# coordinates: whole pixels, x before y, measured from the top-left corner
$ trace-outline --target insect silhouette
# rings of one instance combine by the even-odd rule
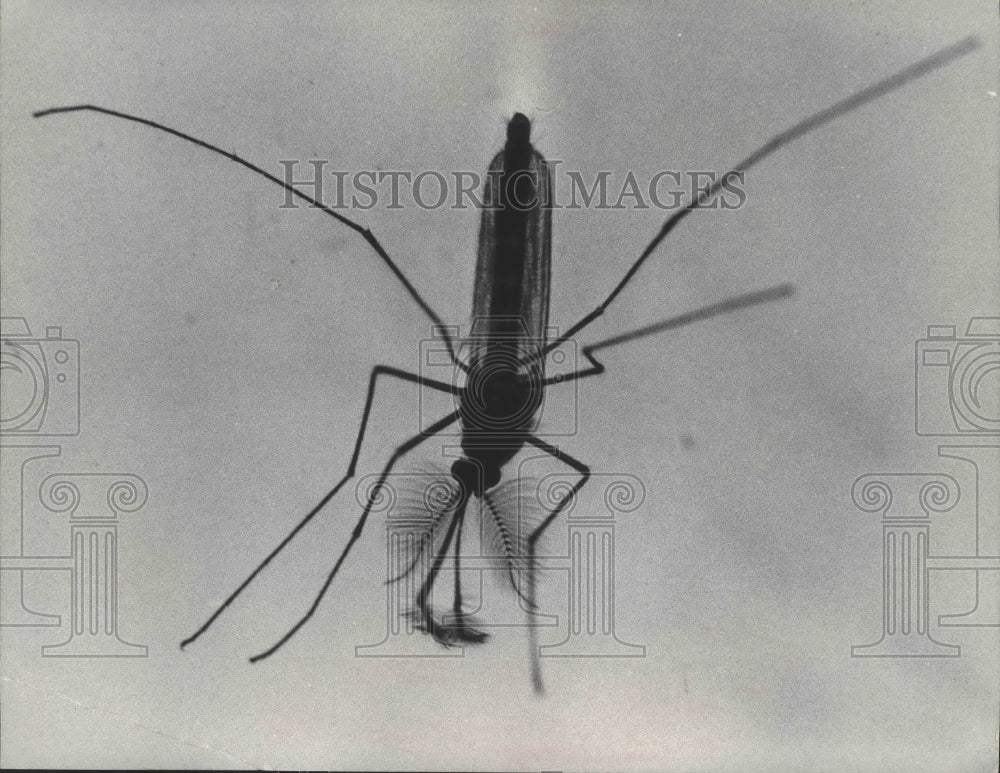
[[[465,378],[461,386],[386,365],[373,367],[353,451],[346,473],[190,637],[181,642],[182,648],[200,638],[241,593],[354,476],[380,379],[393,378],[454,396],[456,409],[397,446],[379,476],[377,488],[385,483],[400,460],[423,443],[457,423],[461,430],[461,455],[444,475],[445,491],[425,512],[426,527],[433,555],[417,594],[412,614],[415,625],[444,645],[483,643],[488,637],[465,612],[459,580],[462,529],[473,498],[480,504],[480,517],[495,530],[510,583],[530,610],[536,609],[535,582],[537,546],[545,531],[580,491],[592,474],[589,466],[535,434],[544,395],[549,386],[604,374],[605,368],[594,356],[598,351],[706,318],[791,296],[793,288],[787,284],[740,296],[584,346],[581,351],[589,365],[564,375],[545,376],[545,357],[602,317],[672,230],[693,211],[718,194],[725,183],[799,137],[972,51],[979,42],[970,36],[809,117],[776,136],[697,194],[688,204],[671,215],[602,302],[552,340],[547,340],[552,227],[551,169],[531,142],[531,121],[519,112],[508,121],[506,143],[490,164],[482,210],[473,302],[473,326],[470,341],[460,350],[440,318],[369,230],[239,156],[165,125],[133,115],[89,104],[50,108],[34,113],[35,117],[89,111],[135,122],[168,133],[237,162],[360,234],[440,333],[451,363]],[[502,479],[505,467],[526,445],[535,448],[579,473],[574,485],[523,535],[504,499]],[[307,611],[273,646],[250,659],[254,663],[272,655],[309,621],[366,526],[378,493],[372,490],[348,540]],[[455,565],[455,595],[450,617],[441,617],[430,605],[432,587],[451,551]],[[534,627],[528,625],[533,688],[540,693],[543,687]],[[415,571],[416,559],[403,574]]]

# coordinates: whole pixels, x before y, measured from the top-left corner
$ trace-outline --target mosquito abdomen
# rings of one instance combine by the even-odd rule
[[[473,335],[477,340],[524,350],[543,345],[548,321],[551,250],[551,174],[545,159],[530,143],[530,119],[517,112],[508,123],[506,143],[502,151],[493,158],[488,171],[484,193],[473,303]]]

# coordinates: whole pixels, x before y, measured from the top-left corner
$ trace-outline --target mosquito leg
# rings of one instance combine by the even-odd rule
[[[777,135],[697,194],[685,207],[671,215],[602,303],[572,326],[561,337],[549,342],[536,356],[541,358],[599,318],[622,291],[670,232],[689,214],[713,199],[727,182],[731,182],[732,176],[746,171],[777,151],[810,132],[925,75],[954,61],[979,47],[979,40],[972,35],[917,62],[908,67],[817,112]]]
[[[533,574],[535,570],[535,547],[544,532],[566,506],[584,486],[591,476],[591,470],[587,465],[535,436],[527,435],[527,442],[537,448],[561,461],[582,475],[577,482],[536,529],[529,534],[527,539],[528,551],[528,567],[529,579],[527,587],[530,608],[535,609],[535,584]],[[529,643],[531,652],[532,682],[536,694],[542,694],[544,690],[535,627],[529,626]]]
[[[425,431],[412,437],[397,448],[384,468],[348,541],[309,609],[300,619],[279,641],[266,651],[250,658],[251,663],[267,658],[282,646],[311,618],[351,549],[360,536],[375,501],[378,489],[383,485],[398,460],[408,452],[458,419],[459,413],[455,411],[434,424]]]
[[[479,624],[472,615],[465,612],[461,588],[461,540],[467,508],[467,504],[455,516],[458,520],[455,537],[454,561],[455,581],[454,586],[453,617],[445,625],[447,634],[452,642],[460,642],[472,644],[479,644],[488,640],[489,635],[475,626]]]
[[[292,530],[229,596],[194,634],[182,641],[180,645],[182,649],[199,638],[254,579],[295,537],[304,526],[338,493],[348,480],[354,476],[364,436],[374,400],[376,385],[380,376],[392,376],[399,379],[424,385],[436,390],[454,393],[456,388],[446,383],[433,380],[389,366],[379,365],[374,367],[370,375],[366,399],[361,421],[352,456],[346,473],[342,478]]]
[[[433,614],[427,603],[431,591],[435,580],[445,560],[453,538],[463,519],[466,503],[462,503],[453,516],[441,546],[436,554],[432,565],[417,595],[416,602],[420,615],[420,622],[424,630],[432,635],[437,641],[448,646],[453,644],[449,635],[433,618]]]
[[[585,347],[580,352],[593,366],[567,374],[559,374],[545,379],[542,384],[549,386],[604,373],[606,367],[593,356],[593,352],[622,344],[667,330],[681,327],[691,323],[756,305],[787,298],[794,294],[795,288],[791,284],[785,283],[764,290],[737,296],[639,328],[607,338]]]
[[[424,313],[441,331],[452,361],[460,367],[465,367],[457,358],[453,342],[447,333],[440,318],[406,276],[368,228],[363,227],[351,219],[302,192],[294,186],[235,154],[186,133],[154,121],[130,114],[90,104],[74,105],[50,108],[33,113],[33,117],[38,118],[53,115],[84,111],[97,113],[133,122],[167,133],[231,160],[269,181],[281,187],[290,194],[306,202],[359,234],[393,273]]]
[[[416,598],[417,610],[411,614],[419,629],[429,634],[439,643],[449,648],[460,643],[477,644],[484,642],[489,638],[487,634],[470,624],[471,619],[463,613],[458,579],[460,547],[458,542],[463,527],[468,501],[467,497],[459,502],[445,536]],[[435,581],[446,559],[453,538],[457,538],[454,557],[456,572],[456,593],[454,603],[454,621],[439,620],[435,618],[433,609],[428,602]]]
[[[584,378],[595,375],[599,375],[605,373],[605,366],[593,357],[591,351],[593,347],[585,347],[580,351],[586,359],[591,363],[591,367],[582,369],[568,374],[560,374],[546,378],[542,383],[546,387]]]

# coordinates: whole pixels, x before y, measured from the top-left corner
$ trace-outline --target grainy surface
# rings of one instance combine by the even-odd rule
[[[3,765],[114,766],[714,770],[989,770],[996,739],[997,628],[933,630],[936,639],[963,645],[959,659],[852,660],[849,647],[878,639],[881,527],[851,503],[851,484],[862,473],[948,471],[968,490],[968,470],[937,457],[937,442],[913,433],[914,345],[929,324],[959,324],[997,309],[997,23],[991,3],[697,3],[581,9],[570,5],[428,6],[230,3],[4,3],[1,80],[3,313],[81,341],[81,434],[25,473],[28,552],[62,554],[68,541],[65,517],[43,512],[31,492],[48,472],[133,472],[149,483],[149,503],[120,525],[120,636],[150,646],[145,660],[42,659],[39,647],[65,639],[65,629],[3,629]],[[32,121],[32,111],[86,101],[160,120],[280,172],[280,159],[329,158],[331,168],[484,172],[515,109],[531,116],[538,149],[584,175],[723,169],[796,121],[974,32],[981,49],[797,142],[747,176],[745,208],[689,217],[581,344],[749,291],[791,281],[796,297],[607,351],[608,375],[580,383],[578,434],[555,442],[600,472],[635,474],[646,487],[646,504],[617,525],[617,628],[622,639],[647,646],[643,660],[546,660],[547,698],[532,699],[523,629],[499,629],[490,644],[459,659],[357,659],[354,646],[379,641],[385,626],[383,525],[374,521],[315,619],[276,657],[252,667],[245,658],[272,643],[305,608],[357,515],[349,490],[193,648],[176,647],[344,471],[370,368],[379,361],[415,370],[427,322],[358,237],[308,209],[280,210],[281,192],[222,159],[138,126],[84,113]],[[566,326],[603,299],[664,219],[660,210],[555,212],[551,323]],[[446,321],[465,324],[471,301],[478,212],[377,207],[354,215],[375,232]],[[378,403],[360,472],[375,473],[397,441],[416,431],[416,392],[393,384]],[[934,573],[931,618],[971,606],[967,574]],[[66,573],[47,573],[26,589],[37,609],[70,615]],[[968,553],[970,513],[966,500],[933,531],[941,554]],[[566,579],[541,577],[543,598],[558,608]],[[4,493],[5,520],[20,505]],[[596,493],[578,507],[601,509]]]

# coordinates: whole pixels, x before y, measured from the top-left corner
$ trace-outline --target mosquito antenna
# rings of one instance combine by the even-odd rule
[[[91,111],[131,121],[163,131],[230,159],[270,181],[357,232],[364,238],[380,258],[384,261],[427,316],[439,329],[453,362],[459,364],[452,341],[442,321],[392,259],[369,229],[362,226],[252,163],[230,152],[180,131],[148,119],[110,109],[88,104],[50,108],[33,113],[33,117],[40,118],[56,114],[84,111]]]
[[[420,539],[412,560],[407,567],[385,581],[385,585],[395,584],[412,573],[416,568],[427,549],[433,543],[445,516],[453,513],[462,493],[457,488],[452,490],[447,501],[440,503],[440,507],[431,509],[427,501],[423,498],[417,515],[425,521],[422,531],[422,535],[426,539]]]
[[[620,281],[601,304],[568,329],[562,336],[548,343],[545,348],[533,354],[527,361],[540,358],[563,343],[603,314],[664,239],[684,217],[717,194],[723,183],[729,181],[731,177],[752,167],[781,148],[817,128],[867,103],[875,100],[904,85],[954,61],[979,47],[978,37],[970,36],[822,110],[772,138],[769,142],[740,162],[734,168],[700,191],[694,200],[668,218],[657,235],[652,239]]]
[[[507,575],[513,589],[518,596],[526,603],[531,603],[521,590],[515,577],[515,569],[517,569],[517,562],[520,557],[518,547],[515,543],[512,535],[489,492],[484,492],[482,499],[486,505],[493,524],[503,556]]]

